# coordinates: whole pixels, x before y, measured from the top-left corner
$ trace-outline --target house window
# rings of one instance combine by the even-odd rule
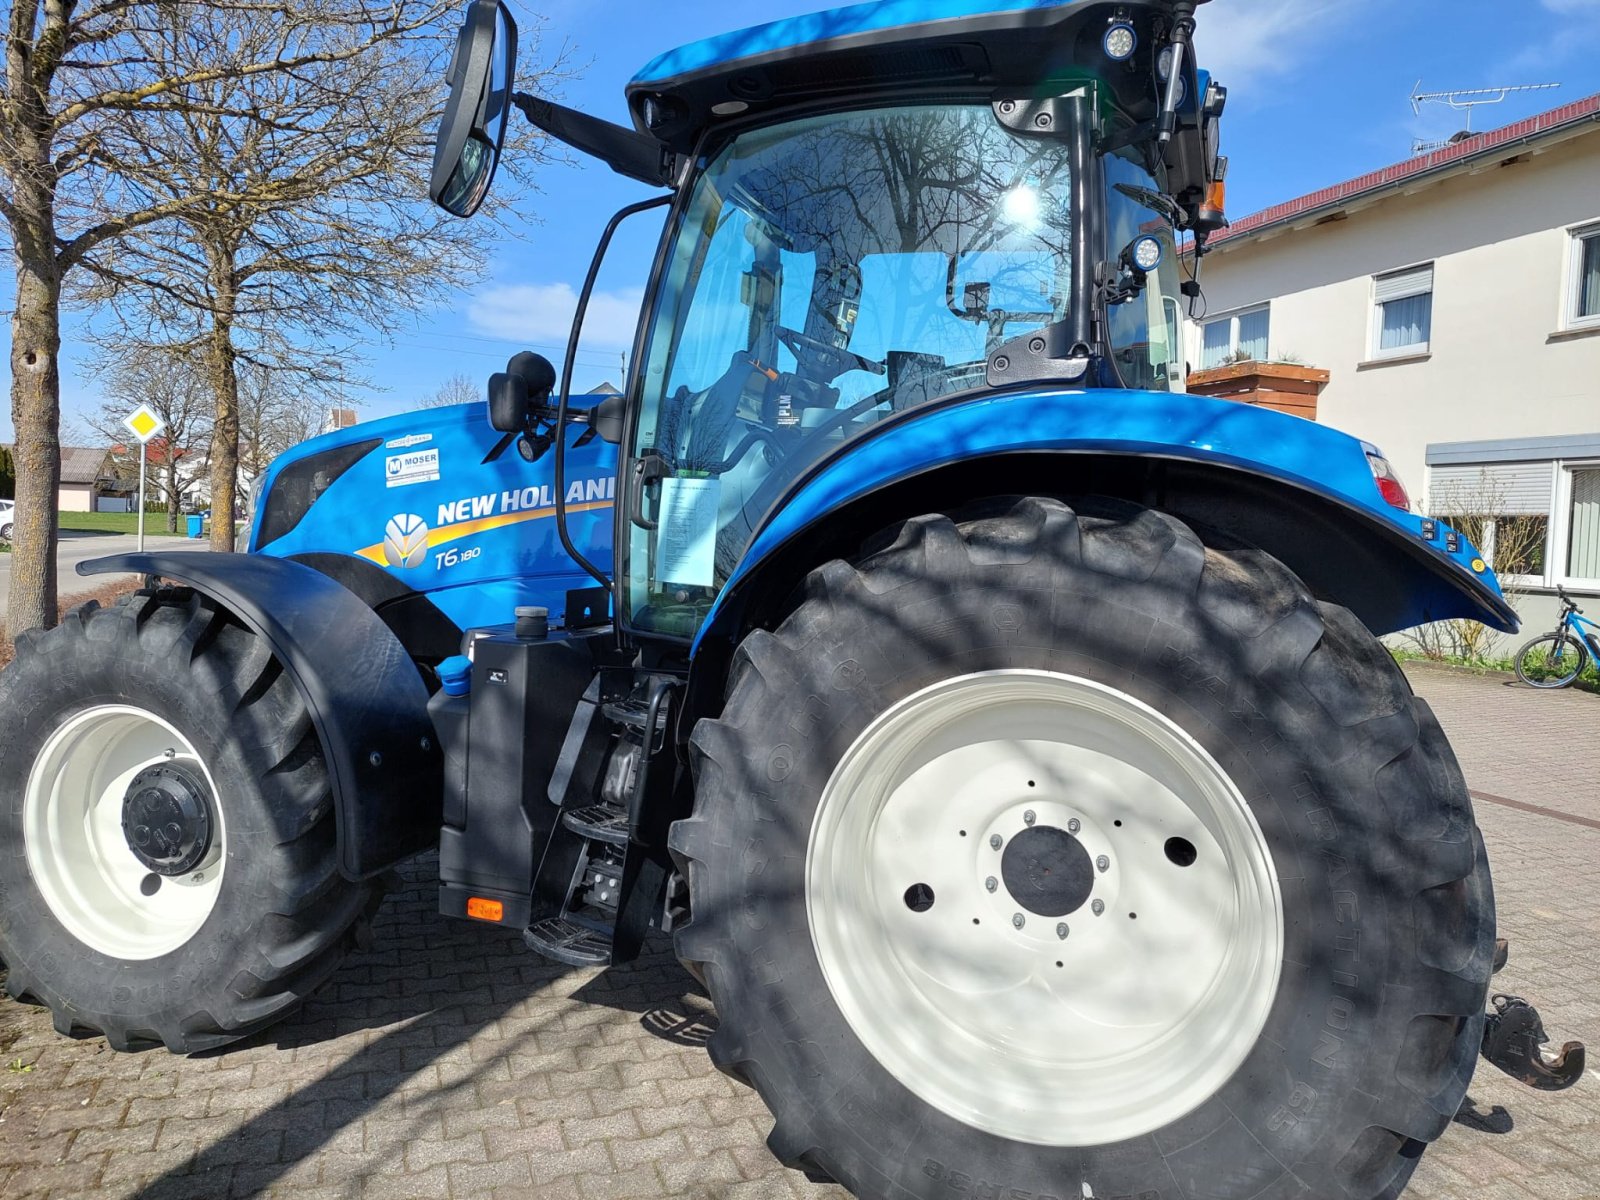
[[[1573,232],[1572,242],[1569,292],[1567,300],[1567,326],[1577,328],[1600,325],[1600,225]]]
[[[1434,467],[1429,478],[1429,514],[1464,534],[1498,573],[1538,582],[1545,577],[1555,483],[1553,463],[1547,461]]]
[[[1553,460],[1432,466],[1429,474],[1428,513],[1470,539],[1495,571],[1527,585],[1561,585],[1586,591],[1600,589],[1600,463],[1588,457],[1574,461]]]
[[[1206,323],[1203,328],[1202,369],[1211,369],[1232,362],[1250,360],[1263,360],[1267,357],[1270,326],[1270,306],[1263,306],[1216,318]]]
[[[1373,358],[1425,353],[1429,350],[1433,301],[1433,264],[1375,277],[1374,284]]]

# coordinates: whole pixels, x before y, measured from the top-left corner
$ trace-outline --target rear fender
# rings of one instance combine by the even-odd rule
[[[386,624],[351,591],[310,566],[268,556],[187,552],[118,554],[79,565],[79,574],[137,573],[188,585],[216,600],[269,645],[304,696],[327,758],[336,812],[340,870],[351,880],[367,879],[437,842],[443,792],[442,759],[427,711],[428,692],[412,660]]]
[[[1117,495],[1185,518],[1218,536],[1260,547],[1279,558],[1319,596],[1348,607],[1378,635],[1436,620],[1465,617],[1514,633],[1518,621],[1478,552],[1464,537],[1457,542],[1441,526],[1389,505],[1378,490],[1361,441],[1304,419],[1246,405],[1187,395],[1118,391],[1018,392],[935,403],[887,420],[812,467],[773,505],[697,638],[694,650],[718,661],[743,634],[784,604],[808,571],[830,558],[853,555],[867,534],[901,518],[948,510],[987,495]]]

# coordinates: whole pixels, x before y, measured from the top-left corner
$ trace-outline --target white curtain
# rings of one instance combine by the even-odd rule
[[[1386,302],[1382,307],[1382,323],[1380,333],[1380,350],[1389,350],[1425,344],[1430,340],[1432,297],[1430,293]]]
[[[1572,471],[1572,496],[1571,531],[1567,572],[1569,577],[1585,579],[1600,579],[1600,468]]]
[[[1600,233],[1585,238],[1582,244],[1577,315],[1581,318],[1600,317]]]
[[[1269,323],[1269,310],[1265,309],[1239,315],[1238,349],[1252,359],[1265,360],[1268,353]]]

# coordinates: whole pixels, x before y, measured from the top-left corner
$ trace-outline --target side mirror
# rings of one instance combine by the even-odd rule
[[[556,369],[544,356],[529,352],[520,352],[508,362],[506,372],[490,376],[488,401],[490,424],[497,431],[503,433],[519,433],[527,429],[535,407],[544,406],[557,381]]]
[[[600,439],[609,444],[618,444],[623,440],[624,426],[625,402],[623,396],[611,396],[599,402],[591,409],[589,421],[591,428]]]
[[[511,103],[517,40],[515,24],[499,0],[473,0],[467,12],[448,73],[451,91],[439,127],[430,182],[430,197],[449,213],[464,217],[473,215],[487,195],[503,145]]]

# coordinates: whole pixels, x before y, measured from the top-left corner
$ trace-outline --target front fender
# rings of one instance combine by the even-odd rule
[[[269,645],[303,694],[326,755],[336,810],[340,869],[349,879],[368,879],[437,841],[443,792],[442,759],[427,710],[428,692],[412,660],[384,622],[350,590],[310,567],[289,560],[257,555],[193,552],[154,552],[117,555],[80,564],[79,574],[136,573],[185,584],[215,599]]]
[[[905,411],[836,450],[799,477],[768,513],[696,639],[696,650],[709,638],[737,638],[746,601],[756,584],[808,547],[830,543],[823,531],[843,512],[863,535],[876,516],[873,501],[926,480],[952,480],[932,497],[945,509],[982,495],[1016,493],[1014,465],[1049,455],[1051,491],[1064,496],[1094,489],[1084,484],[1112,462],[1129,478],[1129,464],[1164,463],[1160,475],[1146,474],[1130,497],[1191,518],[1275,553],[1320,593],[1353,609],[1379,635],[1429,621],[1465,617],[1514,633],[1518,620],[1477,550],[1463,537],[1452,550],[1442,526],[1387,504],[1377,487],[1363,442],[1298,417],[1233,402],[1182,394],[1096,390],[1027,392],[961,398]],[[975,492],[970,467],[987,460],[1004,465]],[[884,512],[885,522],[912,512]]]

